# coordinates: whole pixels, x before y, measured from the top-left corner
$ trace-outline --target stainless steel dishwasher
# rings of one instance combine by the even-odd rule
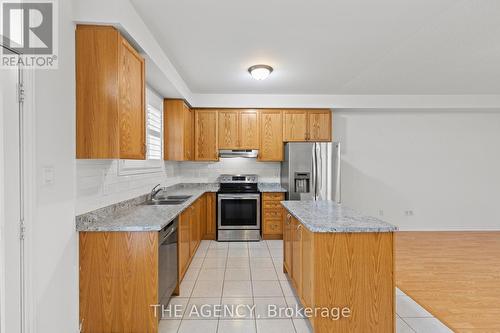
[[[159,268],[158,293],[159,303],[165,306],[168,304],[169,299],[177,284],[178,272],[177,239],[178,241],[178,218],[176,218],[159,232],[159,254],[158,258],[159,262]]]

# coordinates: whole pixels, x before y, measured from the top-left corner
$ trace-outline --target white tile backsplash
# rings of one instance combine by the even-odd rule
[[[155,185],[159,183],[166,186],[173,185],[181,180],[176,176],[177,162],[165,162],[159,172],[141,174],[123,175],[118,174],[118,160],[76,160],[77,187],[77,192],[76,215],[77,215],[142,195],[149,192]]]
[[[260,182],[279,182],[280,174],[280,162],[259,162],[255,159],[243,158],[226,158],[221,160],[218,162],[182,162],[179,167],[179,176],[181,176],[184,182],[215,182],[220,174],[258,174]]]
[[[87,212],[148,193],[158,183],[167,186],[182,182],[215,182],[220,174],[258,174],[261,182],[279,182],[280,172],[280,162],[258,162],[254,159],[238,158],[228,158],[215,162],[176,162],[168,161],[164,162],[161,172],[130,175],[118,175],[118,160],[76,160],[77,180],[77,194],[76,215]]]

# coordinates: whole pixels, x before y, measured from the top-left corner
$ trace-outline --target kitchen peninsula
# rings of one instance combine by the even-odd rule
[[[333,318],[321,316],[321,311],[314,316],[308,316],[315,333],[346,332],[363,332],[382,333],[395,332],[395,309],[394,260],[393,232],[398,228],[376,218],[365,216],[333,201],[281,201],[285,210],[284,219],[283,246],[284,252],[283,269],[290,277],[296,293],[304,307],[316,311],[316,309],[344,309],[344,315]]]

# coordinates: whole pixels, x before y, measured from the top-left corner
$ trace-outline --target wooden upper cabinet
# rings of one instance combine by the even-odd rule
[[[219,149],[259,149],[259,110],[220,110],[218,113],[218,139]]]
[[[166,160],[185,161],[194,160],[194,112],[183,100],[175,99],[164,99],[164,159]]]
[[[260,136],[259,161],[283,161],[283,127],[282,110],[260,110]]]
[[[283,113],[284,122],[283,133],[283,141],[288,142],[307,141],[307,127],[308,115],[306,110],[285,110]]]
[[[144,60],[134,48],[122,37],[120,45],[119,84],[119,108],[120,130],[120,158],[125,159],[145,159],[145,88],[144,65]]]
[[[76,157],[82,159],[145,159],[145,69],[144,60],[119,33],[113,26],[78,25],[76,31]]]
[[[217,142],[218,136],[218,113],[216,110],[202,109],[197,109],[195,112],[195,154],[194,159],[198,161],[218,161],[218,146]]]
[[[239,114],[239,149],[259,149],[259,112],[256,110],[242,110]]]
[[[332,141],[332,122],[331,118],[332,112],[329,110],[304,110],[285,110],[283,113],[284,120],[283,141],[288,142],[320,141]]]
[[[238,149],[239,147],[238,123],[239,117],[239,111],[233,110],[225,110],[219,111],[218,118],[218,135],[219,149]]]
[[[309,111],[308,132],[308,141],[332,141],[332,112],[329,110],[315,110]]]

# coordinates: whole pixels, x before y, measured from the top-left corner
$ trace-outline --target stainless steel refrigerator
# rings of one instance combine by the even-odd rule
[[[341,185],[340,180],[341,172],[340,163],[341,158],[340,142],[329,143],[287,143],[285,146],[285,155],[284,160],[281,164],[281,184],[283,188],[287,190],[286,200],[331,200],[341,204]]]

